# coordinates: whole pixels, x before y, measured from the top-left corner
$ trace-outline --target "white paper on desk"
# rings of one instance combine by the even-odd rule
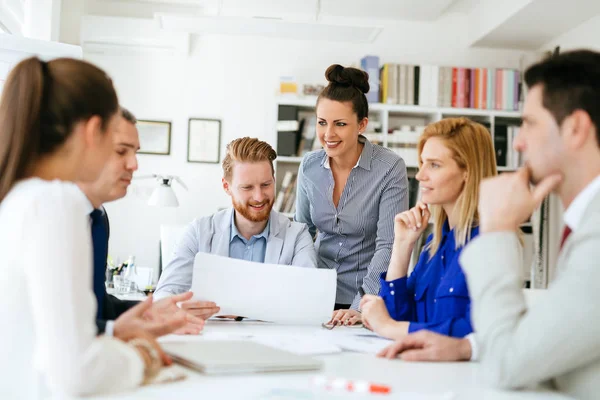
[[[320,355],[341,353],[342,349],[334,344],[323,338],[316,337],[315,335],[299,334],[274,334],[262,333],[252,334],[216,332],[205,332],[203,335],[203,340],[247,340],[266,345],[275,348],[288,351],[295,354],[304,355]]]
[[[258,263],[203,253],[198,253],[195,258],[192,285],[195,299],[215,302],[220,308],[220,315],[234,315],[278,323],[304,325],[318,325],[330,319],[335,302],[337,278],[335,270],[321,269]]]
[[[334,332],[335,330],[320,333],[320,336],[328,339],[332,343],[347,351],[352,351],[364,353],[375,354],[379,352],[394,342],[393,340],[387,339],[370,332],[365,329],[363,332],[349,333]]]
[[[293,335],[260,335],[253,338],[253,341],[293,353],[301,355],[320,355],[341,353],[342,349],[334,344],[322,339],[320,340],[314,336],[306,335]]]

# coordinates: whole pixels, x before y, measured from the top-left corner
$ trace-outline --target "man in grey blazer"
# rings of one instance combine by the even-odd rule
[[[275,198],[275,188],[273,162],[277,154],[269,144],[254,138],[245,137],[232,141],[227,147],[227,153],[223,163],[223,188],[232,200],[232,207],[206,217],[196,219],[189,224],[176,246],[172,259],[162,273],[154,297],[158,299],[190,290],[192,280],[194,259],[197,253],[203,252],[256,262],[316,268],[317,262],[313,241],[305,224],[294,222],[272,209]],[[219,311],[218,305],[211,302],[189,301],[183,303],[182,307],[193,314],[205,319]]]
[[[575,51],[562,54],[532,66],[525,72],[525,81],[530,89],[525,102],[522,126],[513,146],[525,156],[528,166],[512,174],[504,174],[481,183],[479,206],[481,235],[464,248],[460,262],[466,274],[473,305],[472,314],[476,343],[485,378],[495,387],[518,388],[544,383],[577,398],[597,399],[600,393],[600,246],[600,52]],[[542,298],[528,306],[521,289],[521,260],[517,230],[552,189],[559,196],[565,209],[564,217],[565,227],[558,256],[556,277]],[[471,359],[473,349],[468,340],[458,340],[428,333],[405,338],[382,354],[391,357],[400,352],[406,359],[433,360],[450,360]]]

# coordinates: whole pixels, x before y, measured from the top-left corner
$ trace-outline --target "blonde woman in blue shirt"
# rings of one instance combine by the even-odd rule
[[[419,171],[416,177],[420,182],[421,198],[417,206],[395,217],[395,237],[391,263],[387,272],[381,274],[381,285],[380,296],[365,296],[361,302],[362,320],[366,325],[380,335],[396,339],[409,333],[424,329],[455,337],[463,337],[473,332],[470,316],[471,303],[465,277],[458,261],[461,252],[466,243],[479,233],[477,208],[479,184],[483,179],[497,174],[495,156],[491,135],[484,126],[465,118],[450,118],[428,125],[418,143]],[[407,276],[410,256],[417,240],[427,227],[429,218],[433,216],[434,232],[428,238],[424,249],[411,275]]]

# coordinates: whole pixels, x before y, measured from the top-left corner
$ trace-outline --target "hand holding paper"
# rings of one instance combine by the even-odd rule
[[[199,252],[195,258],[192,288],[195,300],[215,302],[220,308],[219,315],[240,315],[250,318],[281,323],[317,325],[329,320],[335,303],[336,287],[336,274],[335,270],[316,269],[251,262]]]

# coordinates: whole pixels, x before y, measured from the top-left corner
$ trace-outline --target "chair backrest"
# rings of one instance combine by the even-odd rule
[[[160,225],[160,251],[161,255],[160,264],[161,265],[160,272],[166,267],[171,260],[177,243],[179,239],[183,233],[185,229],[186,225]]]

